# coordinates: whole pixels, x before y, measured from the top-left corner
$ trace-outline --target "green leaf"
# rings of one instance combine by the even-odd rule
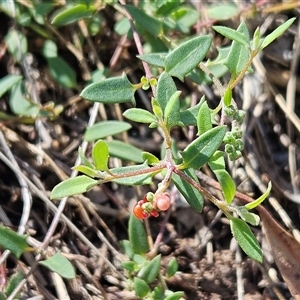
[[[114,30],[118,35],[122,36],[128,33],[130,29],[130,23],[128,19],[129,18],[124,17],[117,21],[114,26]]]
[[[197,117],[199,113],[199,110],[201,106],[204,102],[205,101],[205,97],[203,96],[198,104],[180,112],[180,119],[182,123],[186,126],[196,126],[197,124]]]
[[[11,276],[9,280],[5,290],[5,294],[8,296],[11,295],[11,294],[19,284],[25,277],[24,273],[23,272],[18,270],[16,273]],[[20,299],[17,295],[14,299]],[[1,296],[0,298],[1,300]],[[6,297],[5,298],[6,300]]]
[[[204,199],[201,193],[178,175],[174,173],[172,175],[172,180],[174,183],[176,187],[192,208],[198,212],[201,212],[203,207],[204,201]],[[193,169],[188,169],[183,171],[184,173],[198,183],[198,179]]]
[[[120,245],[125,254],[130,258],[132,258],[133,252],[131,246],[131,244],[129,240],[122,240],[121,242],[120,240]]]
[[[260,48],[260,50],[264,49],[266,47],[276,39],[288,29],[292,24],[295,20],[297,18],[291,18],[277,28],[271,33],[265,37]]]
[[[86,166],[92,169],[95,169],[95,167],[86,157],[83,152],[82,148],[80,146],[78,149],[78,154],[80,157],[82,163]]]
[[[74,279],[76,274],[73,266],[67,258],[63,256],[59,251],[55,255],[43,261],[39,261],[39,264],[44,266],[46,267],[52,271],[57,273],[62,277],[66,279]]]
[[[93,168],[87,167],[89,166],[81,165],[77,165],[79,166],[75,166],[71,169],[76,170],[90,177],[94,177],[93,178],[98,176],[98,172]]]
[[[109,153],[108,146],[106,142],[102,140],[98,140],[93,147],[92,152],[93,161],[94,161],[96,169],[102,171],[107,171],[108,169],[108,165]]]
[[[182,44],[176,48],[167,55],[165,59],[165,64],[166,68],[165,71],[170,75],[179,78],[182,82],[185,76],[196,67],[204,58],[206,54],[210,48],[212,39],[207,35],[194,38]]]
[[[224,153],[220,151],[217,151],[210,160],[208,164],[209,164],[209,166],[216,176],[221,186],[224,197],[227,203],[230,204],[235,196],[236,188],[235,184],[233,180],[229,174],[225,169],[225,166]]]
[[[161,15],[166,16],[170,14],[174,9],[175,8],[180,5],[180,2],[170,0],[172,1],[167,1],[161,4],[158,8],[156,12],[157,15]]]
[[[270,192],[272,188],[272,184],[273,183],[269,182],[268,187],[264,194],[262,195],[257,199],[256,200],[245,205],[245,208],[248,210],[250,210],[256,207],[262,203],[269,195]]]
[[[168,73],[164,72],[160,75],[160,76],[158,80],[157,87],[157,93],[156,97],[157,101],[163,112],[164,112],[166,106],[168,102],[171,97],[177,90],[176,86],[173,79],[172,78]]]
[[[66,8],[61,12],[54,17],[51,23],[53,25],[57,26],[57,27],[66,25],[71,24],[81,19],[88,18],[92,17],[96,9],[94,6],[89,6],[82,4],[78,4],[78,5],[68,8]]]
[[[23,252],[30,250],[28,246],[26,241],[27,237],[26,235],[20,235],[12,230],[6,227],[0,225],[0,246],[14,254],[19,259]]]
[[[100,82],[94,83],[87,86],[82,92],[80,96],[88,100],[95,102],[99,102],[107,104],[113,104],[118,103],[129,102],[135,105],[135,101],[134,94],[136,89],[130,82],[127,77],[125,73],[120,77],[115,77],[106,79]]]
[[[137,265],[135,262],[131,261],[125,261],[127,262],[123,262],[121,263],[122,267],[130,272],[132,272],[136,269]]]
[[[189,168],[200,169],[204,164],[208,162],[210,158],[220,146],[225,135],[226,131],[226,126],[218,126],[206,132],[200,136],[190,144],[186,147],[182,153],[183,161],[183,168]]]
[[[143,299],[149,294],[150,290],[150,288],[147,283],[143,280],[139,278],[135,277],[133,281],[134,281],[134,289],[136,296],[137,296],[141,299]]]
[[[14,75],[10,74],[0,79],[0,98],[4,94],[10,89],[17,83],[21,81],[22,80],[22,76],[20,75]]]
[[[163,2],[158,4],[161,4],[158,8],[156,12],[156,15],[161,15],[166,16],[170,14],[174,9],[175,8],[181,4],[176,0],[177,1],[168,0],[170,1]]]
[[[156,156],[151,153],[147,152],[142,152],[142,157],[143,161],[147,161],[148,165],[153,165],[159,163],[160,161]]]
[[[164,53],[154,53],[139,55],[137,55],[138,58],[147,63],[156,67],[161,68],[165,68],[165,63],[164,61],[167,54],[167,53],[162,52]]]
[[[213,29],[222,35],[226,37],[231,40],[235,41],[240,44],[247,48],[251,47],[250,46],[250,40],[249,36],[244,34],[240,31],[238,29],[236,30],[233,29],[228,27],[222,26],[213,26]],[[245,25],[245,23],[243,21],[240,26],[240,27]]]
[[[185,5],[181,5],[172,12],[171,16],[174,21],[175,24],[174,29],[182,32],[186,34],[190,34],[191,26],[193,26],[201,17],[199,12],[197,11],[192,7]]]
[[[167,272],[166,270],[167,276],[169,278],[175,275],[175,274],[178,270],[178,263],[175,257],[173,257],[169,262],[167,266]]]
[[[45,16],[49,14],[55,5],[55,3],[39,3],[35,2],[31,8],[28,8],[30,12],[34,19],[38,24],[43,25],[45,24]]]
[[[253,213],[251,213],[244,207],[238,207],[237,209],[237,213],[241,218],[241,219],[250,224],[254,226],[258,226],[260,221],[260,217],[257,215]]]
[[[234,182],[229,174],[226,170],[214,170],[214,172],[222,188],[222,191],[225,199],[228,204],[232,204],[231,203],[235,195],[236,187]]]
[[[250,50],[249,46],[245,47],[237,41],[233,41],[227,58],[225,62],[224,63],[231,73],[233,79],[242,71],[249,60],[250,58]],[[250,44],[250,38],[247,26],[243,21],[238,28],[237,32],[241,33],[249,42]]]
[[[72,195],[84,193],[88,191],[89,189],[98,184],[98,181],[84,175],[82,175],[74,178],[70,178],[62,182],[55,186],[51,193],[51,199],[57,199]]]
[[[236,218],[231,218],[230,221],[231,230],[234,237],[235,238],[242,249],[248,256],[255,260],[259,262],[262,262],[263,257],[262,255],[262,251],[258,242],[254,235],[247,224],[243,220]]]
[[[135,122],[146,123],[151,123],[156,121],[156,117],[148,111],[143,109],[137,108],[129,108],[131,109],[127,109],[123,114],[124,117]]]
[[[198,133],[196,134],[200,135],[212,129],[211,115],[211,111],[208,106],[207,102],[206,101],[201,105],[197,118],[197,123]]]
[[[230,106],[232,101],[232,89],[231,91],[230,87],[228,87],[225,92],[224,94],[223,101],[225,105],[226,106]]]
[[[133,215],[131,215],[129,220],[128,231],[129,238],[131,245],[132,250],[134,254],[144,255],[149,251],[149,247],[148,240],[145,228],[143,224],[143,222],[138,219]]]
[[[27,51],[28,47],[27,44],[27,40],[25,36],[20,32],[12,28],[7,32],[9,33],[5,36],[5,40],[8,50],[12,55],[15,60],[15,61],[20,62]]]
[[[162,21],[161,23],[158,19],[151,16],[147,14],[142,10],[141,10],[135,6],[127,5],[125,7],[133,18],[135,22],[136,22],[146,31],[152,35],[156,38],[158,37],[161,31],[162,25]]]
[[[180,123],[180,109],[179,96],[181,95],[181,91],[176,91],[176,92],[172,94],[172,95],[168,101],[164,112],[164,121],[166,122],[167,126],[169,129],[174,126],[178,125],[182,125]]]
[[[103,121],[99,122],[88,128],[87,129],[84,135],[84,139],[89,142],[118,134],[128,130],[131,128],[131,125],[127,122],[111,120],[112,121]]]
[[[122,185],[142,185],[151,184],[152,182],[152,177],[155,175],[152,173],[146,173],[144,174],[131,176],[122,178],[114,179],[112,181]],[[146,162],[144,164],[140,165],[129,166],[118,168],[114,168],[109,171],[114,174],[125,174],[129,172],[133,172],[137,171],[146,170],[149,168]]]
[[[142,151],[139,149],[129,144],[117,140],[113,140],[111,141],[107,141],[107,144],[109,148],[109,152],[110,156],[119,158],[125,160],[134,162],[138,163],[142,163],[143,162],[142,155]]]
[[[209,18],[219,20],[226,20],[230,19],[235,16],[239,13],[238,8],[238,6],[232,3],[215,3],[211,5],[210,5],[207,10]]]
[[[51,40],[46,40],[44,43],[43,50],[43,54],[45,58],[50,58],[57,57],[58,53],[57,52],[57,47],[56,43],[55,43]]]
[[[150,283],[154,281],[158,274],[160,269],[161,259],[161,255],[158,255],[150,261],[147,261],[146,263],[141,269],[138,273],[137,276],[142,279],[147,283]]]
[[[33,118],[34,118],[38,115],[39,109],[35,104],[29,101],[29,99],[24,98],[23,95],[26,94],[24,82],[23,81],[19,81],[12,87],[10,96],[9,103],[11,109],[14,113],[15,114],[19,116],[29,116]]]
[[[76,74],[72,67],[63,59],[61,57],[57,56],[58,57],[46,57],[48,63],[49,71],[52,77],[60,84],[65,87],[72,88],[76,87]]]
[[[167,296],[167,297],[163,299],[165,300],[178,300],[182,299],[182,298],[184,295],[184,293],[180,291],[176,292],[172,292],[172,294]]]

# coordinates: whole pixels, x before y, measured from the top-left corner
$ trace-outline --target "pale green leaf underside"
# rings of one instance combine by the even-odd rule
[[[4,77],[0,79],[0,98],[4,94],[13,86],[22,79],[22,76],[20,75],[9,74]]]
[[[113,179],[112,181],[119,184],[124,185],[143,185],[150,184],[152,183],[152,179],[153,173],[148,173],[144,174],[129,176],[131,177],[125,176],[122,178]],[[114,174],[125,174],[129,172],[133,172],[143,170],[147,170],[148,168],[147,164],[145,163],[141,165],[127,166],[118,168],[114,168],[109,171]]]
[[[74,178],[70,178],[62,182],[55,186],[51,193],[51,199],[59,199],[68,196],[84,193],[90,189],[92,187],[98,184],[98,181],[84,175],[79,176]]]
[[[106,137],[115,135],[121,133],[130,129],[131,125],[127,122],[111,120],[109,121],[103,121],[95,124],[87,129],[85,133],[84,138],[86,141],[92,141],[105,138]]]
[[[297,18],[291,18],[277,28],[271,33],[265,37],[260,48],[261,50],[268,46],[271,43],[288,29],[292,24],[295,20]]]
[[[109,149],[109,152],[110,156],[119,158],[124,160],[131,161],[138,163],[142,163],[143,162],[142,155],[142,151],[139,149],[129,144],[117,140],[114,140],[110,141],[106,141]]]
[[[62,277],[67,279],[71,279],[75,278],[75,271],[73,266],[67,258],[63,256],[59,251],[55,255],[43,261],[40,261],[39,264],[44,266],[51,270],[52,271],[57,273]]]
[[[135,122],[146,123],[151,123],[156,121],[156,117],[148,111],[143,109],[137,108],[129,108],[131,109],[127,109],[123,114],[124,117]]]

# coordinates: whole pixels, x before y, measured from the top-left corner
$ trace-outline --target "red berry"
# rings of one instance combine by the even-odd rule
[[[170,206],[170,197],[168,193],[162,193],[164,194],[155,195],[153,202],[153,204],[154,208],[159,210],[162,211],[166,211]]]
[[[156,217],[160,216],[159,215],[159,212],[157,210],[153,209],[151,213],[151,216]]]
[[[149,217],[151,215],[148,213],[144,212],[143,208],[138,204],[136,204],[133,209],[133,213],[136,217],[136,218],[140,219],[144,219]]]

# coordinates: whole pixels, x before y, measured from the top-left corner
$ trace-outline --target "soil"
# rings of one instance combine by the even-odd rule
[[[0,217],[2,224],[16,231],[23,215],[24,195],[30,195],[32,202],[25,231],[38,243],[43,241],[55,216],[48,201],[43,200],[36,190],[48,197],[54,186],[70,176],[93,109],[93,104],[79,97],[89,75],[88,71],[97,69],[97,60],[87,42],[80,50],[87,66],[79,62],[67,47],[66,41],[74,44],[79,26],[66,26],[59,29],[62,39],[48,29],[49,36],[56,42],[59,54],[75,69],[77,84],[75,88],[64,88],[50,76],[47,62],[42,54],[42,46],[45,39],[31,28],[17,25],[0,9],[0,34],[1,40],[0,77],[10,74],[23,74],[27,81],[33,78],[31,97],[34,93],[43,107],[51,100],[55,106],[62,106],[62,112],[54,118],[39,118],[35,120],[14,114],[9,103],[9,92],[0,98],[0,113],[8,114],[8,118],[0,117],[2,137],[0,143],[0,150],[12,163],[11,154],[15,161],[13,170],[1,157],[0,166]],[[297,57],[299,53],[299,36],[297,22],[279,39],[266,49],[253,66],[253,70],[235,90],[234,97],[238,106],[247,112],[242,126],[245,136],[245,147],[242,158],[235,163],[229,163],[228,170],[236,180],[238,190],[254,198],[261,196],[261,189],[271,180],[273,184],[272,196],[281,207],[275,207],[267,200],[264,204],[278,222],[289,230],[300,228],[299,211],[299,188],[300,144],[299,125],[300,106],[298,101],[300,88]],[[176,200],[170,211],[147,221],[153,240],[162,232],[158,250],[162,257],[162,265],[164,270],[171,258],[176,257],[179,266],[177,274],[166,281],[171,291],[184,291],[184,299],[243,299],[248,300],[291,299],[291,294],[277,267],[261,226],[252,228],[263,248],[264,260],[261,264],[252,260],[243,253],[232,237],[228,220],[206,199],[202,213],[195,213],[172,187],[170,191]],[[155,179],[153,186],[130,187],[107,183],[96,187],[82,196],[69,197],[64,214],[71,222],[102,254],[100,258],[90,246],[84,243],[66,221],[61,219],[50,240],[49,246],[45,252],[50,256],[59,250],[70,259],[76,270],[76,279],[62,280],[41,266],[37,267],[21,290],[20,299],[137,299],[134,292],[126,288],[126,281],[119,275],[128,276],[120,264],[127,259],[120,246],[120,241],[128,238],[128,219],[134,204],[150,190],[155,192],[159,179]],[[133,40],[119,37],[113,30],[118,14],[112,7],[108,6],[98,12],[102,19],[102,30],[91,38],[100,60],[99,64],[105,66],[110,76],[118,76],[125,72],[131,81],[136,83],[144,73],[141,63],[136,58],[137,51]],[[260,1],[256,14],[250,14],[248,6],[241,4],[240,13],[235,19],[213,23],[236,28],[241,20],[245,19],[252,33],[259,24],[268,33],[286,18],[299,15],[299,7],[286,8],[282,2]],[[146,125],[134,124],[127,135],[118,135],[117,138],[158,156],[162,138],[156,130],[150,130]],[[24,65],[15,62],[5,44],[4,38],[13,24],[26,36],[31,62],[29,76],[24,69]],[[26,273],[33,266],[36,252],[30,252],[18,259],[13,255],[9,255],[0,273],[0,288],[4,289],[9,278],[19,269]],[[190,81],[176,82],[180,91],[198,99],[205,93],[211,107],[215,107],[219,101],[217,88],[213,85],[202,85],[199,92]],[[121,114],[130,104],[101,106],[95,121],[123,119]],[[195,136],[194,132],[177,128],[171,132],[181,151]],[[136,93],[138,107],[146,109],[152,92],[147,91],[141,94]],[[36,188],[22,189],[20,185],[19,172],[25,175]],[[278,97],[283,97],[284,104],[295,95],[295,106],[285,111]],[[214,33],[213,49],[228,42]],[[203,181],[203,186],[218,198],[223,196]],[[204,32],[213,33],[203,20],[199,25]],[[296,79],[294,90],[287,90],[287,86],[292,84],[292,78]],[[114,272],[103,258],[111,262],[118,272]],[[91,156],[91,142],[86,149],[86,156]],[[116,166],[122,162],[111,159],[112,166]],[[289,219],[282,219],[281,211],[286,212]],[[205,167],[202,172],[208,176],[213,176]],[[195,25],[191,30],[194,35],[198,30]],[[52,201],[58,208],[60,201]],[[222,83],[229,79],[225,74]],[[212,50],[211,56],[217,54]]]

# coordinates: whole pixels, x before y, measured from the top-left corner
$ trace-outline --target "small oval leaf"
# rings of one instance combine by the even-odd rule
[[[161,260],[161,255],[157,255],[157,256],[150,261],[149,261],[142,267],[137,276],[142,279],[147,283],[150,283],[154,281],[157,276],[159,272]]]
[[[103,121],[95,124],[87,129],[85,133],[84,138],[86,141],[92,141],[104,138],[110,136],[118,134],[128,130],[131,128],[131,125],[127,122],[111,120],[112,121]]]
[[[167,55],[167,53],[151,53],[149,54],[137,55],[137,59],[138,58],[147,63],[156,67],[163,68],[165,68],[165,61],[164,63],[165,58]]]
[[[130,82],[127,77],[125,73],[120,77],[115,77],[106,79],[100,82],[94,83],[87,86],[82,92],[80,96],[88,100],[95,102],[99,102],[109,104],[128,102],[132,103],[132,105],[135,105],[135,101],[134,94],[136,89]]]
[[[220,146],[225,135],[226,131],[226,126],[218,126],[206,132],[200,136],[190,144],[186,147],[182,153],[183,161],[183,168],[189,168],[200,169],[204,164],[208,162],[210,158]]]
[[[77,165],[79,166],[75,166],[71,169],[76,170],[90,177],[97,177],[98,173],[94,168],[91,168],[87,166],[83,165]]]
[[[149,247],[148,240],[145,228],[143,224],[143,222],[138,219],[133,215],[131,215],[129,220],[128,231],[129,239],[131,244],[131,248],[134,254],[144,255],[149,251]]]
[[[156,121],[156,117],[148,111],[143,109],[137,108],[129,108],[131,109],[127,109],[123,114],[124,117],[135,122],[146,123],[151,123]]]
[[[26,241],[27,237],[26,235],[20,235],[12,230],[6,227],[2,226],[0,226],[0,244],[3,248],[8,250],[12,253],[18,258],[22,255],[22,253],[29,250],[29,246],[28,246]]]
[[[206,101],[201,105],[197,118],[197,121],[198,133],[197,133],[199,136],[209,130],[212,129],[211,112]]]
[[[54,17],[51,23],[53,25],[57,26],[57,27],[66,25],[71,24],[81,19],[92,17],[96,9],[94,6],[89,6],[82,4],[80,4],[73,7],[67,8],[65,9]]]
[[[143,299],[147,296],[150,291],[150,288],[147,283],[143,280],[137,277],[135,277],[134,280],[134,289],[136,296],[137,296],[141,299]]]
[[[109,153],[108,146],[106,142],[102,140],[100,140],[96,142],[97,143],[93,146],[92,153],[93,161],[94,161],[96,169],[102,171],[107,171],[108,169],[108,165]]]
[[[57,273],[62,277],[68,279],[74,279],[75,277],[75,271],[73,266],[67,258],[63,256],[59,251],[55,255],[43,261],[39,261],[39,264],[44,266],[51,270],[52,271]]]
[[[139,149],[129,144],[117,140],[113,140],[111,141],[107,141],[108,149],[109,147],[109,152],[110,156],[116,157],[121,159],[138,163],[142,163],[143,161],[142,155],[142,151]]]
[[[85,193],[87,191],[92,187],[98,184],[98,181],[84,175],[79,176],[74,178],[70,178],[62,182],[55,186],[51,193],[51,199],[57,199],[72,195],[77,194]]]
[[[242,249],[248,256],[255,260],[259,262],[262,262],[263,257],[262,255],[262,251],[258,242],[254,235],[247,224],[242,220],[234,217],[230,219],[230,225],[232,233],[234,237],[235,238]]]
[[[130,176],[125,176],[121,178],[113,179],[113,182],[124,185],[142,185],[151,184],[152,182],[152,177],[155,175],[152,173],[147,173],[138,175]],[[141,165],[128,166],[119,168],[114,168],[110,170],[112,174],[125,174],[129,172],[134,172],[143,170],[147,170],[149,168],[145,163]]]
[[[167,273],[166,271],[168,278],[169,278],[175,275],[175,274],[178,270],[178,263],[175,257],[173,257],[169,262],[167,266]]]
[[[58,57],[47,57],[49,71],[52,77],[60,84],[65,87],[72,88],[76,87],[76,74],[75,72],[67,62],[63,59],[61,57],[57,56]]]
[[[17,83],[20,81],[21,81],[22,77],[21,75],[16,75],[10,74],[0,79],[0,98],[4,94],[12,87]]]

